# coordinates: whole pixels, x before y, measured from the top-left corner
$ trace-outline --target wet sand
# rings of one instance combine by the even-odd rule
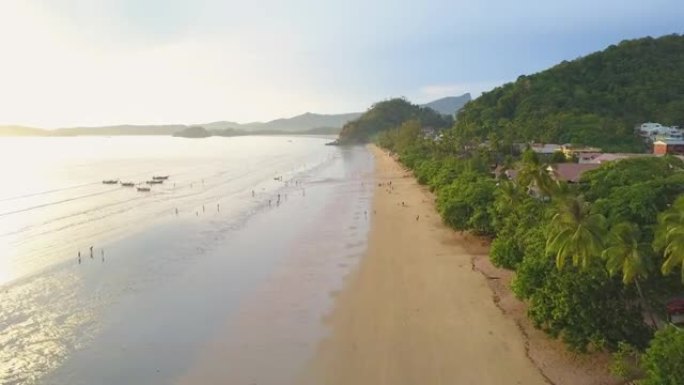
[[[376,158],[376,188],[372,205],[373,213],[366,255],[337,298],[334,309],[326,321],[331,333],[319,346],[315,357],[304,374],[301,383],[330,385],[337,384],[373,385],[388,384],[546,384],[547,380],[527,356],[525,338],[513,320],[505,316],[492,300],[492,293],[484,276],[473,269],[472,258],[486,253],[486,247],[473,238],[466,238],[444,226],[434,208],[433,195],[419,186],[413,177],[391,158],[376,148],[372,148]]]
[[[297,378],[315,352],[326,331],[321,321],[334,305],[335,295],[344,285],[344,279],[357,265],[365,250],[369,221],[367,214],[373,194],[373,156],[365,148],[340,148],[340,158],[335,169],[323,172],[306,181],[306,190],[290,194],[285,202],[265,215],[253,218],[235,241],[226,245],[231,251],[225,255],[240,254],[247,256],[245,261],[262,258],[266,254],[270,254],[271,266],[265,274],[241,295],[231,314],[218,322],[218,326],[209,331],[210,337],[194,352],[187,369],[171,382],[176,384],[299,385]],[[208,299],[205,306],[225,306],[222,302]]]

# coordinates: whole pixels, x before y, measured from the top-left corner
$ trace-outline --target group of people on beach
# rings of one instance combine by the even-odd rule
[[[276,206],[280,206],[281,200],[286,200],[288,196],[287,192],[282,194],[278,192],[276,202]],[[285,180],[284,181],[282,176],[280,176],[273,179],[278,181],[283,182],[286,187],[289,186],[289,185],[291,181]],[[293,180],[295,186],[299,186],[303,183],[299,180]],[[304,188],[302,188],[301,192],[303,197],[306,196],[306,192]],[[273,204],[273,199],[269,199],[268,202],[270,208]],[[252,190],[252,197],[255,197],[255,192],[256,191]]]
[[[278,193],[277,196],[276,205],[279,206],[282,200],[287,199],[287,193]],[[283,180],[283,176],[278,176],[273,179],[282,182],[287,186],[288,186],[291,181]],[[80,249],[77,254],[77,261],[79,265],[83,263],[83,259]],[[91,260],[94,260],[94,246],[89,246],[89,255]],[[105,253],[103,247],[100,251],[101,257],[101,262],[105,263]],[[299,186],[303,183],[299,180],[293,180],[294,186]],[[179,216],[180,212],[177,206],[174,210],[175,216]],[[217,212],[220,212],[220,203],[216,203],[216,208]],[[256,195],[255,190],[251,190],[251,195],[254,199]],[[303,197],[306,196],[306,192],[304,188],[302,188],[301,191]],[[206,213],[206,208],[204,204],[202,206],[202,213]],[[272,199],[269,199],[268,202],[269,206],[272,206]],[[194,213],[199,217],[199,209]],[[204,178],[200,181],[204,186]],[[194,184],[190,183],[190,187],[192,188]],[[174,185],[175,188],[175,182]]]
[[[385,191],[390,194],[395,190],[394,185],[393,185],[391,180],[386,183],[378,183],[378,187],[386,186],[386,187]],[[403,207],[408,207],[408,206],[405,201],[401,201],[400,205]],[[417,214],[416,217],[416,221],[419,221],[421,215]]]
[[[90,246],[89,249],[90,255],[90,259],[93,260],[94,260],[94,246]],[[103,247],[101,250],[100,248],[101,254],[101,260],[104,264],[105,260],[105,255]],[[77,260],[78,260],[78,264],[81,264],[82,262],[81,252],[79,249]]]
[[[275,202],[276,206],[279,206],[281,202],[287,199],[287,193],[278,193]],[[283,180],[283,176],[279,176],[272,179],[283,182],[287,187],[291,181]],[[299,180],[293,180],[295,186],[299,186],[303,183]],[[252,198],[256,198],[256,191],[251,189],[251,194]],[[302,197],[306,196],[306,190],[302,187],[301,191]],[[268,203],[269,207],[273,205],[273,198],[268,199]],[[175,207],[174,212],[176,216],[179,216],[179,209]],[[216,206],[217,212],[220,212],[220,203],[217,203]],[[205,205],[202,205],[202,213],[206,213],[206,209]],[[199,210],[195,211],[196,216],[199,216]]]

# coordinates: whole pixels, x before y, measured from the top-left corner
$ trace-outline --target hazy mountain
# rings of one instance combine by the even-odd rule
[[[287,119],[278,119],[262,124],[248,124],[245,128],[252,128],[255,130],[269,130],[292,131],[300,131],[309,130],[317,128],[330,127],[340,128],[346,123],[359,117],[362,113],[350,113],[344,114],[326,115],[311,113],[306,113]]]
[[[188,127],[184,125],[118,125],[114,126],[86,127],[63,128],[51,131],[48,131],[49,135],[60,136],[89,135],[102,135],[106,136],[125,135],[171,135],[176,132],[186,129]]]
[[[173,136],[179,137],[192,138],[203,138],[208,137],[213,135],[204,128],[205,127],[199,126],[190,126],[180,131],[173,133]]]
[[[240,123],[229,121],[216,121],[218,122],[214,122],[202,124],[199,125],[201,126],[208,130],[213,131],[231,129],[238,129],[241,125]]]
[[[344,124],[359,117],[362,113],[330,114],[324,114],[307,113],[289,118],[282,118],[267,122],[257,122],[242,124],[228,121],[214,122],[201,125],[209,130],[214,130],[235,129],[252,132],[265,131],[301,132],[316,129],[327,129],[328,131],[336,129],[338,133]]]
[[[289,118],[283,118],[265,122],[255,122],[243,124],[230,121],[218,121],[198,125],[210,132],[217,134],[222,131],[225,136],[244,135],[251,133],[271,133],[284,134],[288,133],[307,134],[338,134],[345,124],[360,117],[363,113],[325,114],[307,113]],[[127,135],[172,135],[187,129],[190,125],[173,124],[171,125],[123,125],[92,127],[75,127],[50,130],[18,126],[0,126],[0,136],[34,136],[38,135],[53,136],[100,135],[106,136]],[[431,108],[444,115],[452,115],[463,107],[470,99],[470,94],[465,94],[460,96],[443,98],[423,105]]]
[[[471,97],[470,93],[466,93],[460,96],[454,96],[442,98],[422,105],[422,106],[431,108],[436,111],[444,115],[448,115],[452,116],[455,114],[465,106],[465,104],[471,101]]]

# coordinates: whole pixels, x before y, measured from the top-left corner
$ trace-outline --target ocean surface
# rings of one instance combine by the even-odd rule
[[[0,384],[173,384],[197,369],[219,348],[228,358],[222,367],[232,379],[263,384],[290,383],[326,332],[321,320],[329,309],[335,292],[363,253],[370,214],[373,159],[364,147],[344,148],[323,145],[331,138],[297,137],[255,137],[188,139],[167,137],[68,137],[60,138],[0,138],[0,380]],[[106,178],[142,184],[158,175],[170,176],[163,184],[150,185],[151,192],[102,183]]]

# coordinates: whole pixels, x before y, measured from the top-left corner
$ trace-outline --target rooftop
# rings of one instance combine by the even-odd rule
[[[678,139],[670,138],[668,139],[664,139],[655,141],[654,144],[667,145],[684,145],[684,140],[682,139]]]
[[[552,174],[555,180],[573,183],[577,183],[584,172],[598,168],[601,164],[593,163],[558,163],[549,166],[549,170]]]
[[[591,163],[600,163],[620,160],[638,157],[651,157],[656,155],[650,153],[604,153],[593,159]]]

